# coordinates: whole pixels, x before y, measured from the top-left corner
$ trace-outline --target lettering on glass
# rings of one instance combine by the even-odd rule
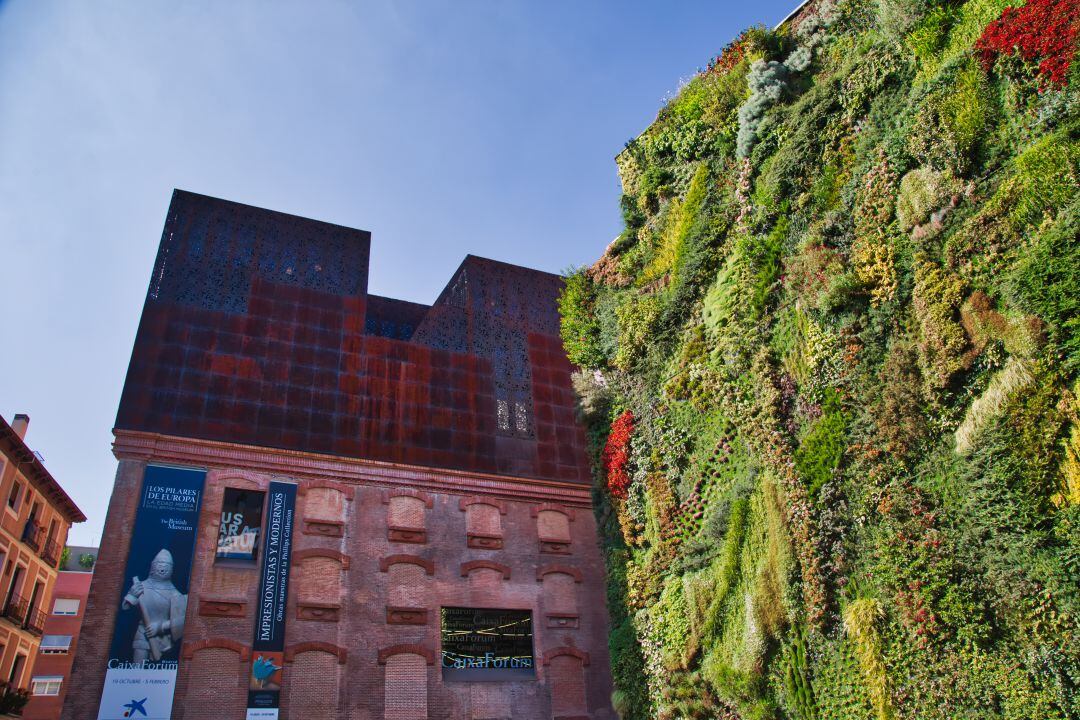
[[[532,679],[534,674],[533,636],[532,613],[526,610],[484,609],[452,607],[443,607],[441,611],[441,666],[444,680],[491,681],[503,681],[515,679]]]
[[[261,525],[265,493],[233,488],[224,489],[216,556],[219,559],[255,561]]]

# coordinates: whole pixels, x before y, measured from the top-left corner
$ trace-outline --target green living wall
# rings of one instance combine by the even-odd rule
[[[789,718],[793,720],[921,718],[1080,718],[1080,214],[1080,62],[1076,62],[1078,0],[967,0],[840,0],[811,3],[777,32],[751,27],[682,87],[650,127],[618,156],[625,230],[594,265],[571,273],[561,303],[565,348],[581,370],[575,381],[595,454],[597,503],[607,563],[615,705],[623,718]]]

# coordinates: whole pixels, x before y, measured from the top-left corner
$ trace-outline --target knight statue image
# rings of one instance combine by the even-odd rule
[[[158,661],[180,644],[183,633],[187,604],[187,596],[179,592],[172,582],[174,562],[171,553],[165,549],[161,549],[150,563],[149,577],[141,581],[137,575],[122,602],[123,610],[137,608],[140,620],[132,642],[134,662]]]

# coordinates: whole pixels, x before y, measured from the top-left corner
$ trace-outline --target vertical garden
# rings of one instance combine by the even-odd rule
[[[647,130],[618,156],[625,230],[593,265],[571,274],[561,301],[565,347],[581,371],[575,379],[594,452],[597,502],[606,556],[616,708],[625,720],[700,718],[784,719],[997,718],[1080,718],[1080,171],[1079,0],[876,0],[818,0],[776,31],[749,28],[681,89]]]

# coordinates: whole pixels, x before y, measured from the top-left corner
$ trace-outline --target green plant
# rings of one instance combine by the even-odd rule
[[[89,553],[85,553],[80,555],[78,559],[79,565],[85,570],[91,570],[95,566],[97,557],[93,554]]]
[[[909,171],[901,180],[897,202],[897,219],[902,230],[907,231],[930,220],[933,214],[948,205],[952,197],[960,192],[961,186],[948,171],[944,172],[925,167]]]
[[[959,311],[966,288],[964,281],[925,259],[920,259],[916,264],[914,276],[913,304],[920,331],[918,347],[923,377],[930,392],[946,388],[956,372],[966,367],[964,352],[968,346],[968,338],[959,319]]]
[[[792,631],[781,649],[781,660],[785,697],[785,705],[790,714],[797,720],[817,720],[818,714],[811,679],[811,671],[808,663],[805,631],[800,628]]]
[[[812,499],[824,484],[833,479],[842,459],[845,447],[846,415],[843,410],[837,392],[831,391],[826,393],[825,400],[822,404],[821,416],[813,422],[800,443],[795,455],[795,467],[806,486]]]
[[[883,646],[878,626],[884,617],[883,609],[877,600],[870,598],[861,598],[852,602],[844,612],[844,629],[854,645],[867,686],[879,720],[890,720],[895,716],[889,692],[887,671],[883,658]]]
[[[668,225],[661,239],[661,243],[652,260],[642,273],[641,278],[642,283],[651,282],[674,270],[685,253],[685,246],[692,228],[701,210],[708,188],[708,166],[701,163],[695,173],[684,201],[673,200],[669,210]]]
[[[1009,279],[1010,292],[1022,306],[1037,314],[1047,322],[1050,334],[1064,353],[1063,362],[1071,372],[1080,371],[1080,244],[1080,203],[1074,202],[1056,221],[1039,233],[1034,244],[1021,259]]]
[[[915,113],[907,146],[912,155],[925,164],[962,175],[970,170],[985,128],[989,125],[994,110],[985,75],[975,62],[962,62],[940,78],[939,83],[925,97]]]
[[[746,32],[673,96],[652,125],[618,155],[625,229],[591,268],[569,278],[561,309],[566,350],[589,370],[575,376],[595,469],[594,501],[606,559],[616,708],[636,720],[862,720],[876,718],[1054,720],[1080,716],[1080,369],[1080,131],[1076,110],[1080,64],[1071,61],[1066,82],[1046,84],[1004,44],[988,73],[974,43],[1012,0],[844,0],[809,4],[779,31]],[[614,418],[633,416],[633,438],[624,447],[619,497],[606,492],[605,447]],[[1058,48],[1066,35],[1040,37],[1024,28],[1025,44]]]
[[[596,292],[588,275],[582,269],[567,275],[564,288],[559,298],[559,306],[561,318],[561,334],[567,354],[572,362],[583,367],[601,367],[605,365],[606,359],[599,339],[600,325],[595,309]]]

